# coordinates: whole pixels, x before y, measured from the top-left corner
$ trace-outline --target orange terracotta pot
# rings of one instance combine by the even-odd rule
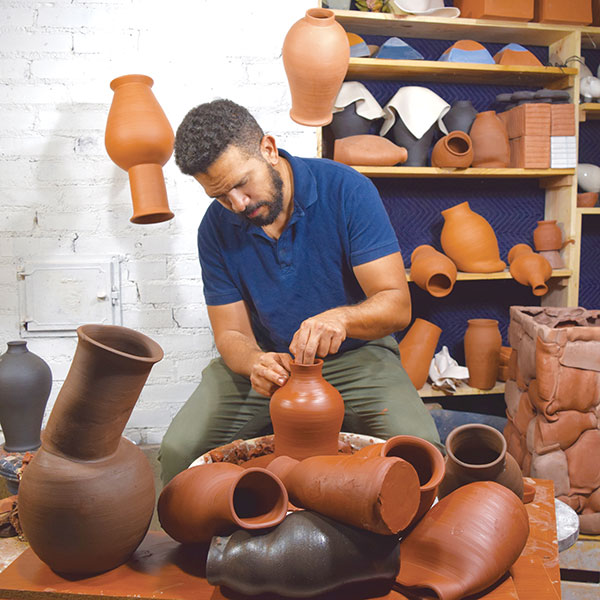
[[[392,166],[406,162],[408,155],[406,149],[395,144],[389,139],[376,135],[365,134],[345,137],[335,140],[333,159],[339,162],[350,165],[385,166]]]
[[[469,385],[476,388],[485,390],[494,388],[497,380],[502,340],[498,327],[498,321],[491,319],[469,319],[464,341],[466,365],[469,370]]]
[[[426,245],[421,245],[414,250],[411,256],[411,264],[410,275],[412,281],[435,297],[446,297],[453,289],[457,275],[457,269],[455,264],[445,255],[435,250],[432,246]]]
[[[312,456],[329,455],[337,455],[339,434],[342,424],[345,410],[343,400],[339,392],[322,377],[323,360],[318,359],[311,366],[292,362],[290,379],[272,395],[270,402],[270,414],[274,432],[274,455],[286,455],[299,460]]]
[[[174,539],[182,543],[206,543],[215,535],[226,535],[239,528],[252,530],[272,527],[282,522],[286,515],[288,506],[288,494],[281,481],[269,471],[258,467],[245,469],[241,466],[228,463],[211,463],[189,468],[175,476],[161,492],[158,503],[158,514],[162,527]]]
[[[288,32],[283,43],[282,56],[292,98],[291,118],[299,124],[317,127],[331,123],[333,105],[347,71],[350,55],[350,45],[344,28],[336,22],[333,11],[321,8],[308,9],[305,17],[295,23]]]
[[[461,10],[461,17],[468,18],[477,18],[522,21],[529,21],[533,19],[534,13],[534,0],[454,0],[454,5]]]
[[[577,206],[585,208],[588,207],[595,207],[598,201],[599,193],[595,192],[586,192],[582,193],[577,193]]]
[[[422,388],[427,379],[430,364],[435,352],[440,335],[442,330],[437,326],[423,319],[417,318],[404,337],[399,344],[399,348],[402,365],[417,390]]]
[[[478,113],[471,128],[470,135],[472,141],[474,154],[472,166],[486,168],[506,168],[510,163],[510,148],[508,135],[506,127],[502,120],[498,117],[494,111],[486,111]]]
[[[576,25],[588,25],[592,23],[593,18],[591,0],[572,0],[570,3],[563,0],[535,0],[535,20],[544,23],[566,23]]]
[[[114,95],[107,121],[105,136],[105,145],[110,158],[121,168],[128,171],[133,204],[133,215],[130,222],[141,224],[155,223],[169,220],[174,216],[169,207],[162,167],[169,159],[173,151],[174,134],[167,118],[151,90],[154,80],[144,75],[126,75],[113,80],[110,85]]]
[[[517,244],[509,251],[508,258],[510,265],[510,272],[513,278],[519,283],[523,285],[530,286],[534,295],[539,296],[545,295],[548,291],[548,287],[545,282],[552,276],[552,268],[548,260],[536,253],[526,244]]]
[[[440,600],[457,600],[479,592],[496,582],[516,560],[524,548],[529,532],[529,524],[527,512],[521,500],[512,492],[500,484],[488,481],[473,483],[463,486],[439,501],[401,542],[401,557],[400,571],[396,579],[397,584],[409,588],[430,588]]]
[[[498,244],[495,233],[486,219],[470,209],[468,202],[464,202],[441,212],[445,220],[441,235],[441,245],[446,255],[450,257],[460,271],[488,273],[502,271],[507,265],[500,260]]]
[[[419,479],[415,470],[410,463],[399,458],[385,457],[365,457],[353,455],[349,456],[315,456],[299,462],[286,456],[280,456],[271,462],[268,469],[281,479],[288,491],[291,502],[296,506],[316,511],[341,522],[382,535],[396,534],[407,527],[416,514],[420,500]]]
[[[447,135],[441,138],[435,145],[432,152],[431,163],[433,167],[448,168],[465,168],[470,167],[473,161],[473,149],[471,139],[468,134],[458,130],[451,132]]]
[[[536,251],[541,251],[560,250],[563,246],[563,240],[562,232],[558,226],[556,220],[543,220],[538,222],[533,234],[534,246]]]

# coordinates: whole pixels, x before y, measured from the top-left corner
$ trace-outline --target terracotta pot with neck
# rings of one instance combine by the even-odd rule
[[[498,327],[498,321],[491,319],[469,319],[464,339],[466,365],[469,370],[469,385],[479,389],[491,389],[495,386],[498,376],[502,339]]]
[[[434,297],[446,297],[453,289],[457,275],[457,269],[455,264],[446,256],[429,245],[420,245],[413,252],[411,256],[411,262],[410,277],[419,287],[426,290]]]
[[[508,256],[508,260],[510,264],[510,273],[517,282],[523,285],[530,286],[534,295],[539,296],[545,295],[548,291],[548,287],[545,282],[552,276],[552,268],[548,260],[539,254],[535,254],[531,248],[525,244],[517,244],[510,249]]]

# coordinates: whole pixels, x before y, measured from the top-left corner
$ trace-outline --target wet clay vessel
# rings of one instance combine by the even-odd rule
[[[433,357],[442,331],[439,327],[432,323],[423,319],[417,318],[404,337],[399,344],[399,349],[402,365],[414,386],[417,390],[422,388],[427,379],[430,364]]]
[[[347,524],[383,535],[395,534],[407,527],[416,515],[420,499],[419,478],[411,464],[399,458],[386,457],[338,456],[315,456],[299,462],[286,456],[280,456],[270,463],[268,469],[280,478],[287,489],[292,503],[296,506],[313,510]]]
[[[285,517],[288,506],[288,496],[283,484],[276,476],[262,468],[245,468],[229,463],[212,463],[189,468],[175,476],[161,492],[158,503],[158,515],[163,529],[176,540],[182,543],[206,543],[215,535],[226,535],[239,528],[248,529],[268,528],[279,524]]]
[[[469,319],[464,341],[466,365],[469,370],[469,385],[479,389],[491,389],[495,386],[498,376],[502,339],[498,327],[498,321],[491,319]]]
[[[121,435],[153,365],[164,357],[159,345],[148,337],[125,327],[102,325],[85,325],[77,328],[78,345],[68,374],[55,403],[42,438],[42,445],[24,471],[19,489],[19,517],[30,546],[40,559],[56,572],[70,574],[89,574],[103,572],[126,562],[145,536],[154,510],[154,480],[151,466],[142,451]]]
[[[431,163],[433,167],[448,168],[466,168],[472,165],[473,159],[473,149],[470,137],[465,133],[461,131],[451,131],[449,134],[441,138],[435,145],[432,152]]]
[[[532,249],[526,244],[517,244],[510,249],[508,256],[508,260],[510,264],[510,272],[513,278],[519,283],[523,285],[530,286],[534,295],[539,296],[545,295],[548,291],[548,287],[545,282],[552,276],[552,267],[546,258],[534,253]]]
[[[392,166],[406,162],[408,156],[406,149],[396,145],[390,140],[377,135],[364,134],[366,135],[360,135],[350,136],[335,140],[333,159],[339,162],[350,165],[383,166]]]
[[[506,168],[510,162],[510,148],[508,134],[504,124],[494,111],[486,111],[478,114],[472,126],[469,134],[471,138],[473,146],[473,167],[488,168]]]
[[[166,116],[151,90],[154,81],[149,76],[133,74],[116,78],[109,84],[114,94],[107,121],[105,136],[105,146],[110,158],[121,168],[128,172],[133,205],[133,215],[130,220],[134,223],[141,224],[155,223],[170,220],[174,216],[169,207],[162,167],[169,159],[173,151],[174,133]]]
[[[457,269],[455,264],[446,256],[429,245],[420,245],[413,252],[411,256],[411,263],[410,276],[412,281],[421,288],[425,290],[435,297],[446,297],[453,289],[457,275]]]

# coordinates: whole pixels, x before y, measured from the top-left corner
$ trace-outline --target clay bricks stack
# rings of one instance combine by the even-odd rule
[[[575,105],[570,104],[551,104],[551,168],[575,168],[577,165],[577,149],[575,125]]]
[[[509,451],[519,463],[525,476],[553,480],[556,496],[579,513],[581,532],[600,534],[600,366],[600,312],[581,308],[537,307],[512,306],[510,310],[509,340],[513,351],[511,356],[505,394],[508,422],[504,432]]]

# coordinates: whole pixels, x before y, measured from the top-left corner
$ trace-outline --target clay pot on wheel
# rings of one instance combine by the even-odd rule
[[[508,258],[510,265],[510,272],[513,278],[519,283],[523,285],[530,286],[534,295],[539,296],[545,295],[548,291],[548,287],[545,282],[552,276],[552,267],[546,258],[534,253],[532,249],[526,244],[517,244],[509,251]]]
[[[466,365],[469,370],[469,385],[479,389],[492,389],[497,381],[500,358],[500,349],[502,345],[502,339],[498,327],[498,321],[491,319],[469,319],[464,339],[464,344]]]
[[[433,167],[448,168],[466,168],[472,165],[473,157],[473,151],[471,139],[467,134],[461,131],[453,131],[440,139],[435,145],[432,152],[431,163]]]
[[[427,379],[430,364],[435,352],[440,335],[442,330],[437,326],[423,319],[417,318],[413,324],[399,344],[399,348],[402,365],[414,386],[418,390],[422,388]]]
[[[414,250],[411,256],[411,262],[410,277],[419,287],[425,290],[435,297],[446,297],[453,289],[457,275],[457,269],[455,264],[445,255],[435,250],[432,246],[426,245],[421,245]]]

